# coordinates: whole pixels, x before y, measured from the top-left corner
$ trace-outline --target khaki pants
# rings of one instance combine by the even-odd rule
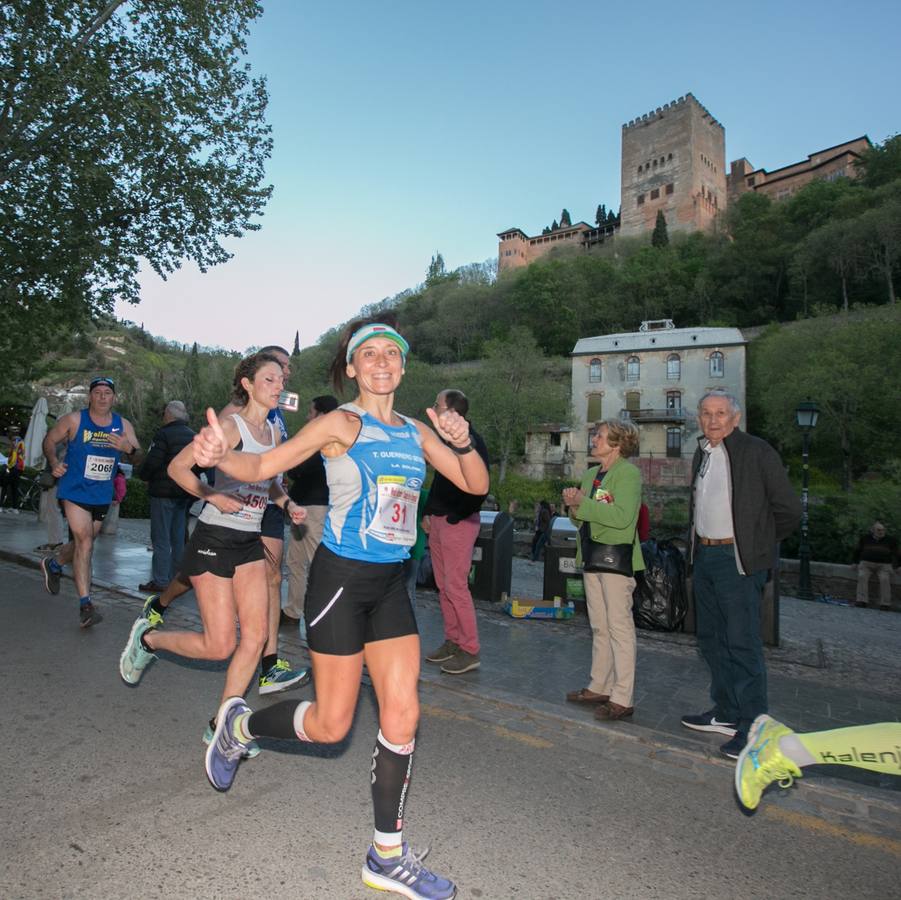
[[[861,560],[858,564],[858,573],[856,599],[859,605],[868,605],[869,599],[869,585],[872,575],[876,575],[879,582],[879,602],[881,607],[888,609],[891,605],[891,586],[892,568],[889,563],[878,563]]]
[[[592,653],[591,676],[588,687],[593,693],[609,695],[611,702],[626,707],[633,705],[636,646],[637,642],[632,611],[635,578],[606,573],[585,573],[583,577],[589,619],[592,632]]]
[[[321,541],[328,506],[307,506],[307,519],[301,526],[291,526],[286,556],[286,562],[288,573],[288,597],[283,609],[286,615],[299,619],[303,616],[309,568],[316,550]]]

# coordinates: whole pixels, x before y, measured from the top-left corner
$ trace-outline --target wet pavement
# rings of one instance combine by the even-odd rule
[[[467,695],[492,701],[517,712],[598,729],[616,729],[617,735],[682,755],[697,765],[723,765],[716,750],[724,738],[687,731],[678,723],[681,715],[709,708],[707,671],[691,635],[639,631],[634,718],[626,722],[595,723],[591,711],[563,701],[566,691],[586,685],[590,661],[590,632],[584,615],[565,621],[519,620],[505,615],[496,604],[478,601],[477,606],[481,643],[481,669],[458,677],[441,674],[437,666],[423,664],[422,681],[464,700]],[[901,719],[901,615],[843,605],[807,602],[783,596],[780,617],[781,646],[767,649],[770,713],[801,732]],[[837,803],[847,814],[901,820],[901,779],[843,767],[816,767],[805,771],[805,784],[813,786],[808,800],[832,810]],[[137,613],[143,598],[136,587],[150,577],[149,520],[120,520],[118,534],[99,536],[94,558],[95,583],[111,592],[109,602],[131,603]],[[35,567],[40,558],[34,549],[46,540],[45,530],[32,514],[0,512],[0,558]],[[416,607],[425,652],[444,641],[436,593],[420,590]],[[542,586],[542,565],[514,558],[512,595],[521,598],[539,599]],[[307,649],[295,630],[282,630],[283,653],[296,662],[304,661]],[[198,622],[192,594],[178,601],[178,618]]]

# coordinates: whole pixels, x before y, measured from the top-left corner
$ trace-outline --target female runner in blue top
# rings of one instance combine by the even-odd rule
[[[394,395],[403,375],[408,344],[390,323],[365,320],[351,323],[344,330],[332,368],[332,380],[339,393],[347,378],[355,381],[358,394],[354,402],[315,419],[285,443],[259,456],[232,451],[212,410],[207,411],[210,424],[195,438],[194,461],[201,466],[215,466],[237,479],[252,482],[288,470],[318,451],[324,456],[330,500],[323,540],[312,562],[306,605],[309,645],[316,688],[316,701],[283,702],[252,714],[240,696],[227,699],[219,710],[216,732],[207,753],[206,766],[210,782],[219,790],[228,790],[248,742],[260,736],[326,743],[339,742],[349,731],[356,706],[364,660],[376,692],[380,726],[373,755],[371,780],[376,833],[361,873],[365,884],[412,898],[443,900],[456,896],[455,884],[428,871],[402,838],[403,812],[419,716],[418,683],[421,644],[401,568],[415,539],[418,496],[428,462],[460,488],[474,494],[488,493],[488,470],[470,443],[468,421],[454,412],[427,411],[434,429],[394,412]]]

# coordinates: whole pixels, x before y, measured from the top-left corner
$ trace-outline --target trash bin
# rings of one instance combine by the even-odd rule
[[[582,582],[581,569],[576,567],[578,529],[566,516],[558,516],[553,520],[550,535],[545,550],[543,589],[543,598],[545,602],[553,602],[555,597],[575,601],[584,608],[584,590]]]
[[[493,511],[481,511],[479,536],[473,549],[470,587],[474,598],[494,602],[501,602],[503,595],[509,595],[511,590],[514,527],[512,517],[505,512]]]

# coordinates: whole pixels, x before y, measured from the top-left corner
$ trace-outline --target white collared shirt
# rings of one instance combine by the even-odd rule
[[[713,539],[734,538],[731,504],[731,488],[726,453],[722,442],[713,447],[709,442],[702,446],[703,455],[695,485],[695,531],[698,536]]]

